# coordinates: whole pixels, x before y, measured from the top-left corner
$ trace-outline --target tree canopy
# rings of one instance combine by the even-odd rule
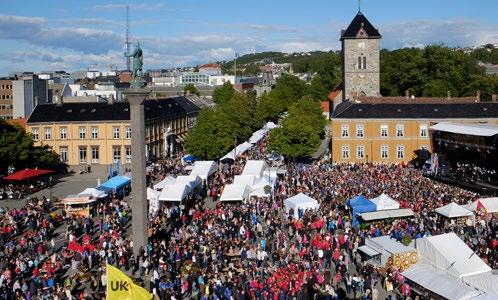
[[[37,147],[33,145],[32,137],[24,131],[24,129],[16,125],[12,125],[0,119],[0,174],[5,173],[8,167],[12,166],[17,169],[23,169],[29,167],[43,167],[52,166],[59,162],[56,154],[51,151],[48,147]]]
[[[185,93],[190,92],[188,93],[194,94],[198,96],[200,95],[200,94],[197,88],[194,84],[190,83],[184,86],[184,91]]]
[[[309,156],[319,147],[324,127],[326,122],[320,106],[320,102],[308,95],[303,97],[289,108],[289,113],[282,123],[282,127],[277,128],[270,132],[269,141],[269,150],[276,151],[286,157],[293,159],[301,158]]]
[[[475,53],[481,53],[481,50],[476,50],[469,55],[462,50],[437,45],[433,45],[422,48],[405,48],[392,51],[381,50],[381,95],[386,96],[403,96],[408,89],[411,95],[429,97],[445,97],[449,91],[453,97],[474,96],[480,91],[482,100],[491,100],[491,94],[498,92],[497,77],[485,75],[485,69],[478,64],[477,57],[485,56]]]

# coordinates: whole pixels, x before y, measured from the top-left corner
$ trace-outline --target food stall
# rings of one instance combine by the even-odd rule
[[[86,196],[70,195],[65,198],[62,201],[66,215],[66,216],[70,217],[72,216],[84,218],[88,217],[90,213],[90,209],[92,205],[96,202],[96,198]]]

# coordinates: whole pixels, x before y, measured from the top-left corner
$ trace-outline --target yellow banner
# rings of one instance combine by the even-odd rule
[[[109,264],[107,264],[107,275],[106,298],[108,300],[150,300],[153,296],[143,288],[133,283],[133,282],[125,273]]]

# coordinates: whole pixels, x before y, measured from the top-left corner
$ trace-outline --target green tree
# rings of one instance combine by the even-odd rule
[[[214,102],[218,104],[225,103],[232,99],[237,91],[233,88],[233,85],[229,82],[225,82],[221,87],[217,87],[214,91],[213,94],[213,98]]]
[[[269,150],[273,150],[278,152],[289,158],[294,159],[310,156],[320,146],[320,140],[326,121],[322,114],[320,102],[314,99],[310,96],[304,96],[296,103],[291,106],[289,110],[289,114],[282,123],[282,127],[274,130],[270,132],[269,143]]]
[[[51,151],[47,146],[41,147],[34,147],[31,135],[26,133],[23,128],[18,126],[9,124],[2,120],[0,120],[0,174],[5,172],[8,167],[12,166],[18,169],[29,167],[39,167],[52,166],[58,162],[58,158],[56,154]]]
[[[200,94],[197,88],[194,84],[190,83],[186,85],[185,84],[184,91],[185,93],[189,92],[190,94],[194,94],[198,96],[200,95]]]
[[[189,132],[186,138],[186,149],[192,155],[206,159],[217,159],[223,155],[232,148],[235,143],[235,138],[233,135],[233,124],[229,120],[228,116],[222,112],[214,109],[204,109],[199,114],[196,126]]]
[[[251,75],[254,76],[258,74],[259,73],[259,69],[258,65],[257,65],[253,63],[246,65],[243,74],[247,75]]]

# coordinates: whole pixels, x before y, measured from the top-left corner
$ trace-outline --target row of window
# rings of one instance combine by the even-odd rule
[[[358,56],[358,62],[357,67],[359,70],[366,69],[367,62],[366,57],[367,56]]]
[[[59,138],[63,140],[68,139],[68,131],[66,127],[60,127],[59,132]],[[46,127],[44,130],[44,140],[52,140],[52,128]],[[99,132],[98,127],[92,127],[91,132],[91,139],[99,139]],[[79,127],[79,139],[87,139],[87,130],[83,127]],[[34,140],[37,141],[40,139],[40,133],[39,128],[32,128],[32,135]],[[113,139],[119,139],[121,135],[120,127],[113,127]],[[126,126],[125,131],[125,139],[131,139],[131,128]]]
[[[349,124],[341,124],[341,137],[346,138],[350,137],[350,131]],[[356,138],[363,138],[365,135],[365,129],[363,124],[356,124]],[[396,124],[396,137],[404,137],[405,135],[404,124]],[[428,137],[428,125],[420,125],[419,130],[419,137]],[[388,125],[384,124],[380,126],[380,137],[388,137],[389,130]]]
[[[365,151],[365,146],[359,144],[356,148],[356,159],[364,159],[366,154]],[[381,159],[389,159],[389,145],[380,145],[380,155]],[[350,147],[347,145],[343,145],[341,149],[342,159],[351,159],[350,151]],[[405,147],[401,145],[396,147],[396,159],[405,159]],[[420,147],[420,154],[422,158],[427,158],[429,155],[428,146],[424,145]]]
[[[4,109],[2,110],[9,109],[13,109],[13,105],[0,105],[0,109]]]
[[[78,149],[79,149],[78,154],[80,164],[81,163],[88,163],[88,146],[79,146]],[[90,146],[91,163],[99,163],[100,155],[100,150],[98,146]],[[68,155],[68,146],[60,146],[59,149],[59,154],[61,162],[69,162]],[[113,160],[115,163],[121,160],[121,146],[113,146]],[[125,146],[125,163],[131,163],[131,146]]]
[[[3,100],[7,100],[12,99],[12,96],[10,95],[1,95],[1,99]]]
[[[9,84],[5,85],[3,83],[0,87],[0,89],[5,90],[5,89],[9,89],[12,90],[12,85],[7,85]]]

